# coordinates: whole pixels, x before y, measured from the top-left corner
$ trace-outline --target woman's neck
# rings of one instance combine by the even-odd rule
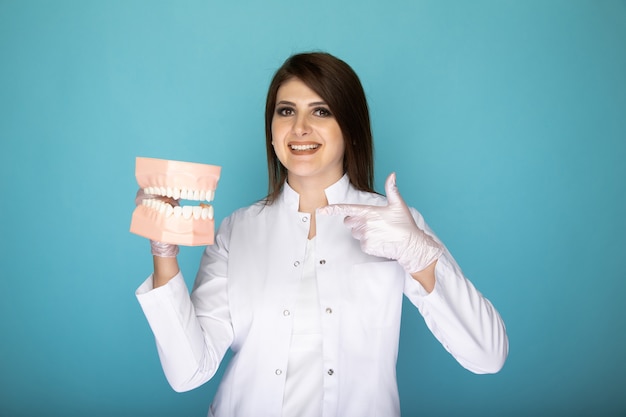
[[[299,193],[299,211],[305,213],[309,213],[314,215],[316,209],[328,205],[328,201],[325,194],[322,191],[321,195],[317,193],[313,194],[314,193]]]
[[[341,176],[333,181],[320,181],[319,179],[295,177],[291,176],[288,179],[289,185],[299,194],[299,211],[305,213],[310,213],[310,217],[308,238],[311,239],[316,236],[316,218],[315,213],[318,208],[328,205],[328,201],[326,195],[325,190],[341,178]]]
[[[329,179],[324,180],[317,178],[312,178],[288,176],[288,182],[291,188],[299,194],[299,211],[314,214],[316,209],[328,205],[325,190],[341,178],[327,180]]]

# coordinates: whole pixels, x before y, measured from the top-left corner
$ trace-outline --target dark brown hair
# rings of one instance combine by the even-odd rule
[[[338,122],[345,143],[344,168],[353,186],[359,190],[373,192],[374,169],[373,164],[373,144],[368,107],[364,91],[358,77],[351,67],[343,61],[327,53],[313,52],[297,54],[288,58],[275,74],[269,87],[266,101],[265,116],[266,147],[269,179],[268,192],[265,202],[270,205],[279,194],[287,177],[287,170],[279,161],[273,149],[271,126],[275,111],[277,93],[280,86],[285,82],[293,78],[299,79],[323,99]]]

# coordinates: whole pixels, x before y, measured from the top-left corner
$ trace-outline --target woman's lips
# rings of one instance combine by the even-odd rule
[[[296,152],[308,152],[310,153],[316,151],[321,145],[318,143],[291,143],[288,145],[291,151]]]

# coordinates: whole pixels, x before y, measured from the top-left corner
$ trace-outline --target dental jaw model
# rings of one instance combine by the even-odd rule
[[[136,157],[136,179],[145,195],[141,204],[136,207],[132,216],[130,232],[160,242],[188,246],[208,245],[214,243],[214,230],[213,207],[205,203],[213,200],[221,170],[219,166],[177,161]],[[179,200],[200,201],[199,205],[178,205]]]

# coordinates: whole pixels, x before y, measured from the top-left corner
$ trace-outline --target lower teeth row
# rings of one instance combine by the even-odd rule
[[[168,217],[173,216],[176,218],[182,217],[186,219],[191,219],[192,217],[197,220],[200,219],[213,219],[214,215],[214,211],[213,207],[209,205],[204,207],[202,206],[180,206],[172,207],[171,205],[155,199],[145,199],[142,204]]]

